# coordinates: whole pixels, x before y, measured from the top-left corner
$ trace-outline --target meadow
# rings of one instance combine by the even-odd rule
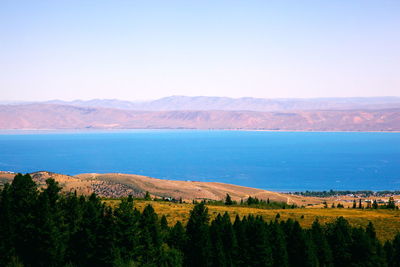
[[[260,215],[267,221],[274,220],[279,212],[280,220],[285,220],[289,218],[299,221],[301,227],[310,228],[314,220],[318,219],[321,224],[332,222],[337,218],[341,216],[348,220],[352,226],[361,227],[366,227],[370,221],[374,224],[378,237],[382,242],[393,238],[396,234],[400,232],[400,210],[391,210],[381,209],[375,210],[343,208],[306,208],[284,209],[264,209],[248,207],[232,206],[221,206],[207,205],[211,219],[214,219],[219,213],[222,214],[228,212],[233,222],[237,214],[241,217],[251,214],[256,215]],[[134,204],[137,209],[141,211],[150,203],[159,216],[165,215],[170,226],[174,225],[178,220],[186,224],[194,205],[186,203],[175,203],[159,201],[153,201],[135,200]],[[121,202],[118,200],[106,200],[107,204],[114,206]]]

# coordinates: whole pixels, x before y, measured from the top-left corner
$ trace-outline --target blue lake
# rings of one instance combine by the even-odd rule
[[[344,190],[400,190],[400,133],[338,133],[227,131],[155,130],[138,130],[132,131],[86,132],[55,132],[27,133],[2,131],[0,135],[0,171],[29,172],[44,170],[71,175],[89,172],[113,172],[137,174],[166,179],[201,181],[214,181],[279,191],[327,190],[331,189]]]

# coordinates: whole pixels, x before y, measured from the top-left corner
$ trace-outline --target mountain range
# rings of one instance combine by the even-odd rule
[[[65,101],[55,100],[42,102],[46,104],[53,104],[70,105],[86,107],[98,107],[137,110],[156,111],[187,110],[213,110],[258,111],[282,111],[305,110],[340,110],[369,109],[396,108],[400,108],[400,97],[377,97],[363,98],[359,97],[347,98],[324,98],[302,99],[270,99],[246,97],[240,98],[219,97],[199,96],[194,97],[184,96],[171,96],[155,100],[147,101],[136,101],[136,102],[113,99],[102,99]]]
[[[17,103],[0,105],[0,129],[237,129],[270,130],[327,131],[400,131],[400,97],[360,98],[289,99],[280,99],[274,100],[250,98],[244,98],[236,99],[220,97],[192,97],[174,96],[146,102],[134,102],[115,100],[98,100],[65,102],[61,101],[53,101],[29,103]]]

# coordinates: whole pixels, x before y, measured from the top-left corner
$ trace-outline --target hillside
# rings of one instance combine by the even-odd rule
[[[151,111],[138,111],[106,108],[88,107],[81,107],[69,105],[45,104],[25,104],[21,105],[0,105],[0,129],[239,129],[262,130],[287,130],[310,131],[400,131],[400,109],[364,110],[321,110],[281,112],[235,111],[212,110],[208,111],[203,110]]]
[[[146,191],[156,197],[169,197],[177,199],[181,198],[188,201],[195,199],[199,200],[203,199],[218,200],[223,200],[228,192],[234,200],[244,199],[250,196],[262,199],[269,199],[273,201],[284,202],[290,204],[304,205],[311,204],[318,204],[323,203],[321,199],[317,198],[297,196],[259,189],[227,184],[212,182],[203,182],[181,181],[157,179],[138,175],[113,173],[105,174],[98,174],[94,173],[71,176],[42,171],[31,173],[33,179],[40,187],[44,186],[46,178],[54,178],[62,186],[64,191],[68,192],[76,190],[79,194],[87,194],[95,193],[102,197],[109,197],[113,198],[124,197],[131,195],[138,197],[143,197]],[[0,182],[11,182],[15,175],[12,173],[0,172]]]

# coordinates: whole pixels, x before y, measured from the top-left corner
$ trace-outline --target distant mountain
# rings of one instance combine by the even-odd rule
[[[346,110],[367,109],[400,108],[400,97],[380,97],[358,98],[325,98],[303,99],[274,99],[252,98],[248,97],[240,98],[216,97],[200,96],[195,97],[181,96],[171,96],[152,101],[134,102],[111,99],[96,99],[85,101],[81,100],[69,101],[64,101],[56,100],[43,102],[47,104],[55,104],[70,105],[86,107],[97,107],[112,108],[134,110],[156,111],[185,110],[218,110],[263,111],[288,111],[311,110]]]
[[[400,108],[373,110],[364,109],[356,110],[320,110],[265,112],[255,111],[207,110],[145,111],[141,111],[94,107],[82,107],[69,105],[47,104],[25,104],[23,105],[0,105],[0,129],[125,129],[242,129],[320,131],[400,131]]]

